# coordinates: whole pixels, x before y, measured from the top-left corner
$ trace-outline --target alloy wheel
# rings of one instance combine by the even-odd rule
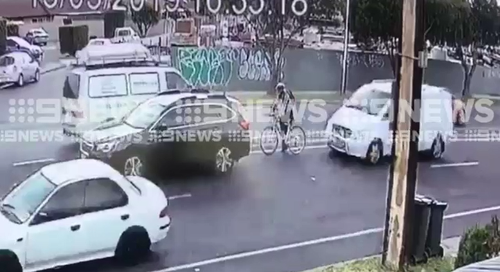
[[[130,158],[129,158],[125,161],[124,168],[124,174],[127,176],[141,176],[142,174],[142,170],[143,164],[139,157],[135,156]]]
[[[232,158],[231,157],[231,151],[228,147],[223,147],[217,152],[216,157],[216,167],[219,172],[224,173],[228,172],[232,167],[234,162]]]

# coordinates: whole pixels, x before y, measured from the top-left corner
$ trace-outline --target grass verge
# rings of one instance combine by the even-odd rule
[[[305,271],[303,272],[394,272],[398,271],[389,267],[382,266],[380,257],[371,257],[365,259],[349,262],[342,264],[336,264]],[[453,257],[446,257],[442,258],[429,259],[428,263],[415,266],[410,266],[406,268],[405,272],[449,272],[453,271],[454,259]]]

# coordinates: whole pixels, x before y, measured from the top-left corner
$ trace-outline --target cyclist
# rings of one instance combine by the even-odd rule
[[[284,83],[281,82],[276,85],[275,89],[277,96],[273,104],[272,110],[278,119],[282,135],[282,152],[285,152],[288,148],[285,142],[286,134],[284,134],[288,132],[288,128],[292,125],[294,120],[293,109],[295,105],[295,97],[291,91],[292,90],[287,89]]]

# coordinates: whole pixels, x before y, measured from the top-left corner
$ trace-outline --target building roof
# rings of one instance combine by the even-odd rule
[[[84,0],[82,6],[77,9],[71,5],[71,1],[67,0],[37,0],[36,5],[34,5],[32,0],[0,0],[0,16],[6,18],[17,18],[40,17],[51,15],[56,15],[72,13],[79,13],[100,12],[108,10],[108,6],[109,0],[103,0],[101,6],[96,10],[91,10]],[[55,8],[47,7],[45,3],[50,4],[54,1],[58,2]],[[60,3],[64,3],[61,8]]]

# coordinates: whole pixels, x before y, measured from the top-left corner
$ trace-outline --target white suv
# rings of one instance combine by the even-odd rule
[[[152,243],[158,242],[166,237],[170,227],[170,219],[167,213],[168,201],[162,190],[148,180],[138,177],[125,177],[106,164],[96,160],[73,160],[45,166],[12,189],[0,202],[0,228],[4,234],[0,238],[0,265],[2,272],[27,271],[39,271],[76,263],[115,256],[120,260],[137,262],[148,255]]]

